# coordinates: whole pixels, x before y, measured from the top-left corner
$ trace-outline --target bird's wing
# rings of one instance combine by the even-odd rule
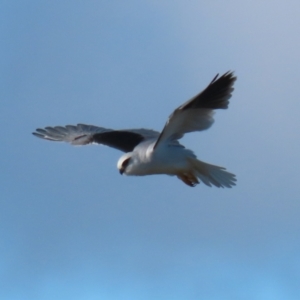
[[[233,85],[236,79],[233,72],[228,72],[219,77],[217,74],[208,86],[203,91],[176,109],[170,116],[154,147],[155,148],[161,143],[165,141],[174,141],[179,139],[186,133],[195,131],[199,131],[207,129],[212,125],[214,121],[213,117],[214,109],[227,109],[232,91],[234,90]]]
[[[118,130],[114,130],[95,126],[91,125],[79,124],[77,126],[69,125],[64,127],[60,126],[50,127],[46,127],[43,129],[36,129],[36,131],[32,134],[40,138],[52,141],[61,141],[70,143],[73,145],[84,145],[92,143],[96,143],[105,145],[111,147],[115,148],[124,152],[131,152],[138,144],[144,140],[158,137],[159,133],[155,131],[146,129],[138,129]]]

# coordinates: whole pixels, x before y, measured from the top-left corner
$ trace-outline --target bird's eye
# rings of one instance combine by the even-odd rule
[[[128,166],[130,159],[131,158],[128,158],[124,160],[122,164],[122,169],[126,169],[127,165]]]

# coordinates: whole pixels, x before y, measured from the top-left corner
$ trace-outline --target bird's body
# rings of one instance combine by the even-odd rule
[[[176,109],[169,118],[162,132],[145,129],[115,130],[108,129],[91,125],[78,124],[77,126],[68,125],[64,127],[59,126],[42,129],[38,129],[33,134],[38,137],[53,141],[63,141],[68,142],[74,145],[83,145],[93,143],[103,144],[125,152],[125,153],[119,160],[117,166],[121,174],[141,176],[147,175],[162,174],[176,176],[186,184],[193,187],[201,181],[205,184],[209,186],[213,185],[217,187],[230,187],[234,185],[236,180],[234,174],[227,172],[224,168],[205,163],[197,159],[195,154],[190,150],[181,145],[178,140],[186,133],[208,129],[214,123],[213,114],[213,109],[226,109],[233,90],[233,84],[236,79],[232,72],[228,72],[219,78],[216,76],[204,91],[199,94]]]
[[[131,154],[131,159],[134,163],[127,167],[124,173],[127,175],[148,175],[159,174],[176,175],[180,169],[181,170],[188,168],[188,162],[185,158],[188,156],[195,157],[191,150],[189,150],[180,145],[170,145],[162,144],[159,148],[159,150],[154,148],[156,140],[151,140],[143,142],[134,148],[133,152]],[[123,160],[121,156],[119,163],[122,163]]]

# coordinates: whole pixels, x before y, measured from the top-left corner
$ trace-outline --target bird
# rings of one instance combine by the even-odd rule
[[[161,132],[147,129],[128,129],[116,130],[90,125],[82,124],[39,128],[32,134],[36,137],[51,141],[67,142],[73,145],[85,145],[94,143],[108,146],[119,150],[125,152],[118,161],[117,166],[120,174],[139,176],[164,174],[172,176],[175,176],[188,186],[194,187],[201,182],[209,187],[214,186],[220,188],[230,188],[236,184],[236,176],[222,167],[204,162],[198,159],[192,150],[188,149],[178,141],[187,133],[205,130],[211,127],[214,122],[214,110],[219,109],[227,109],[234,89],[233,85],[237,78],[232,71],[228,71],[221,76],[217,74],[204,90],[174,110],[170,116]]]

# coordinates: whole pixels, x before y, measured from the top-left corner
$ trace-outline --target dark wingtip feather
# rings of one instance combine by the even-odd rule
[[[229,100],[234,89],[233,86],[234,83],[237,78],[232,71],[228,71],[220,77],[216,76],[212,82],[208,86],[200,95],[204,97],[202,102],[206,108],[217,109],[224,109],[228,108]]]
[[[46,130],[38,128],[37,130],[36,128],[36,132],[32,132],[32,136],[33,135],[39,138],[51,141],[57,141],[57,139],[53,138],[49,136],[48,137],[48,132]]]
[[[43,135],[40,134],[36,132],[32,132],[32,135],[37,136],[35,137],[43,138]]]
[[[229,100],[234,89],[233,85],[237,77],[235,76],[233,71],[228,71],[219,77],[219,74],[216,75],[210,83],[204,90],[189,101],[184,105],[183,104],[182,109],[197,108],[220,109],[224,109],[228,108]]]

